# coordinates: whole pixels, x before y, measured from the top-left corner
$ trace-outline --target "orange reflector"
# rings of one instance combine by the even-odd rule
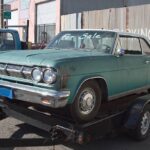
[[[42,103],[47,104],[51,104],[50,100],[46,99],[42,99]]]

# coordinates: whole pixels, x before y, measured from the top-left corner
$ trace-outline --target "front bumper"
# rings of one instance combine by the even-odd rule
[[[57,91],[49,89],[42,88],[38,87],[32,86],[16,83],[9,82],[7,81],[2,81],[1,79],[0,84],[0,86],[8,88],[11,88],[13,91],[13,99],[21,100],[24,101],[32,103],[44,105],[54,108],[64,107],[67,104],[69,95],[70,95],[70,91],[69,90],[61,91]]]

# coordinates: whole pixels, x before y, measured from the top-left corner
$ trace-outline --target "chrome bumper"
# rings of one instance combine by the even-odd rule
[[[70,91],[57,91],[49,89],[48,89],[32,86],[22,84],[14,83],[6,81],[0,81],[0,86],[8,88],[11,88],[13,90],[14,98],[15,99],[24,101],[33,103],[45,105],[50,107],[55,108],[64,107],[67,103],[68,100],[66,99],[69,97],[70,93]]]

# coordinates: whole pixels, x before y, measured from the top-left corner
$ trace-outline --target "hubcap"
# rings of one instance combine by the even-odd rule
[[[81,93],[79,97],[79,105],[80,113],[85,114],[83,115],[87,115],[90,114],[93,110],[95,106],[96,99],[96,95],[93,89],[89,88],[85,88],[87,89],[84,89]]]
[[[144,113],[141,124],[141,134],[144,135],[146,134],[149,129],[150,125],[150,112],[148,111]]]

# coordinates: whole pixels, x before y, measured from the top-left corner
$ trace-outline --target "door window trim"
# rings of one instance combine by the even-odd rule
[[[149,55],[145,53],[142,47],[141,40],[141,39],[144,40],[144,41],[148,46],[150,49],[150,44],[149,43],[145,38],[141,37],[139,37],[140,45],[144,56],[145,55]]]
[[[140,54],[124,54],[126,55],[130,56],[128,55],[135,56],[140,56],[145,54],[142,49],[140,41],[140,37],[131,35],[125,35],[119,34],[118,38],[120,39],[118,39],[121,46],[122,47],[121,43],[120,38],[121,37],[133,38],[137,38],[139,42],[140,48],[142,53]]]

